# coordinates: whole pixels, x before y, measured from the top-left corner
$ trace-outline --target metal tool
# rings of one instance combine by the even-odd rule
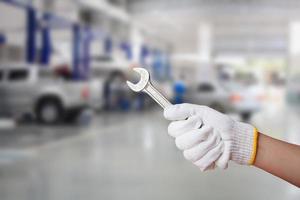
[[[146,69],[142,68],[133,68],[133,70],[140,74],[141,77],[139,82],[135,84],[129,81],[127,81],[127,86],[128,84],[129,88],[135,92],[140,92],[142,91],[148,94],[153,99],[163,108],[167,107],[168,106],[172,104],[152,85],[150,81],[150,77],[149,73]]]

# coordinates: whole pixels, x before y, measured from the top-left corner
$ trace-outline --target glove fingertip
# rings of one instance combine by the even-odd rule
[[[219,168],[224,170],[225,169],[228,167],[228,164],[223,162],[217,161],[216,160],[216,164]]]
[[[177,134],[177,130],[176,132],[177,129],[175,125],[174,127],[174,122],[171,122],[168,127],[168,135],[172,137],[176,138]]]
[[[199,168],[201,172],[205,172],[205,169],[200,167]]]
[[[203,172],[207,171],[209,167],[207,166],[198,166],[198,168],[199,168],[201,172]]]

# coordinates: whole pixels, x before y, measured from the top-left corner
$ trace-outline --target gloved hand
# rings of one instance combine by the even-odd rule
[[[257,139],[258,135],[256,128],[248,124],[235,121],[228,116],[206,106],[195,105],[191,104],[180,104],[167,107],[164,111],[165,118],[169,120],[173,120],[168,127],[168,134],[175,138],[176,146],[181,150],[183,150],[184,157],[199,167],[201,171],[213,168],[216,165],[223,169],[227,168],[229,160],[231,160],[239,164],[245,165],[249,165],[253,164],[256,154]]]

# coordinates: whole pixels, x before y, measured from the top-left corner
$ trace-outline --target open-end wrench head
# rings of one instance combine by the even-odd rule
[[[146,69],[142,68],[133,68],[133,70],[140,74],[140,78],[139,82],[135,84],[129,81],[126,82],[129,88],[134,91],[137,92],[139,92],[143,90],[147,85],[150,79],[150,77],[149,73]]]

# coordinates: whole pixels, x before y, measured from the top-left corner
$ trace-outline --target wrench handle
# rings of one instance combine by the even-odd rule
[[[153,87],[151,83],[147,83],[149,84],[147,85],[145,90],[143,91],[146,93],[162,107],[163,109],[167,107],[168,106],[172,105],[158,90],[154,87]]]

